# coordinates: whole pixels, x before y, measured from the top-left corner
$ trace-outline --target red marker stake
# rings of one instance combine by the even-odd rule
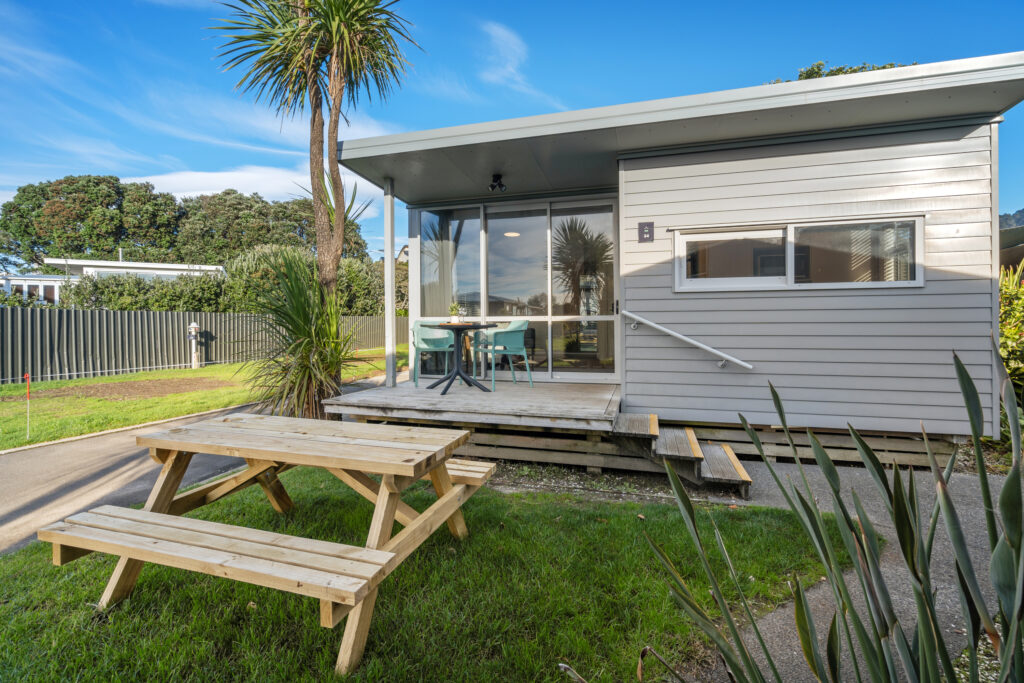
[[[29,373],[24,373],[24,379],[26,383],[26,439],[30,439],[30,377]]]

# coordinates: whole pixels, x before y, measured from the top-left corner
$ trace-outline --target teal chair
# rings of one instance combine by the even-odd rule
[[[481,371],[486,368],[486,356],[490,354],[492,391],[495,391],[495,372],[496,358],[503,355],[507,357],[514,382],[518,383],[515,372],[513,356],[522,356],[526,369],[530,387],[533,387],[531,368],[526,347],[526,332],[530,322],[523,320],[510,322],[506,327],[480,331],[476,334],[472,345],[474,364],[474,375],[476,371],[476,355],[481,354]]]
[[[443,353],[445,360],[445,374],[447,374],[449,353],[454,349],[454,332],[426,327],[424,321],[417,320],[413,323],[412,332],[412,353],[411,357],[414,386],[418,387],[418,379],[420,363],[420,354],[425,352],[436,353]]]

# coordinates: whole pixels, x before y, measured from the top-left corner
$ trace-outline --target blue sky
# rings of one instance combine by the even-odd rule
[[[401,90],[385,103],[364,103],[350,116],[352,125],[342,136],[351,138],[757,85],[779,78],[794,78],[799,68],[824,59],[832,64],[940,61],[1023,49],[1024,2],[986,4],[984,11],[965,11],[962,2],[805,3],[567,2],[520,0],[502,3],[402,0],[397,9],[413,23],[412,34],[422,48],[408,51],[412,66]],[[0,203],[20,185],[84,172],[150,180],[158,189],[184,195],[233,188],[280,200],[299,195],[307,183],[304,120],[282,120],[234,89],[236,74],[221,72],[215,33],[205,29],[228,11],[209,0],[117,0],[33,3],[0,1]],[[1024,106],[1009,112],[1000,132],[1000,211],[1024,209]],[[364,231],[373,249],[382,246],[379,200],[366,215]],[[379,199],[379,192],[363,182],[359,194]]]

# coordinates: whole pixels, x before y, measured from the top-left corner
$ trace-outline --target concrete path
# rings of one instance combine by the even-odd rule
[[[28,448],[0,455],[0,554],[11,552],[24,546],[33,539],[38,528],[81,511],[105,504],[130,505],[145,502],[160,469],[148,455],[148,450],[136,447],[136,436],[209,418],[235,410],[230,408],[134,429],[105,433],[74,440]],[[240,459],[198,454],[192,460],[182,486],[187,486],[239,467],[245,463]],[[344,385],[343,392],[349,393],[381,385],[385,376],[379,375]],[[399,382],[407,378],[408,371],[398,374]]]
[[[863,467],[839,467],[844,499],[852,512],[851,490],[855,490],[877,530],[888,542],[882,554],[883,574],[895,601],[895,609],[908,631],[915,622],[916,609],[894,528],[884,507],[883,500],[868,472]],[[968,544],[973,563],[990,609],[995,605],[995,597],[989,587],[988,577],[990,556],[984,512],[982,508],[978,477],[966,474],[954,474],[949,486]],[[961,608],[956,587],[954,560],[944,525],[940,517],[932,559],[932,579],[937,590],[935,601],[947,644],[953,652],[959,652],[965,645]],[[796,634],[793,605],[789,603],[757,621],[785,681],[814,681],[803,657]],[[743,462],[753,480],[749,504],[788,509],[785,501],[763,463]],[[822,582],[810,588],[808,595],[819,636],[823,639],[835,609],[831,591],[826,583]],[[819,507],[831,511],[831,494],[826,481],[817,466],[804,466]],[[923,509],[930,515],[935,495],[934,479],[929,471],[918,471],[914,474]],[[795,482],[802,482],[796,464],[779,464],[775,466],[784,483],[789,476]],[[989,475],[994,502],[998,500],[1004,477]],[[852,663],[844,641],[844,679],[852,679]],[[749,628],[745,639],[759,661],[764,661]],[[848,571],[849,585],[856,596],[860,591],[854,573]],[[709,679],[728,680],[720,668]],[[719,502],[742,503],[730,498]],[[866,619],[867,611],[861,608],[861,613]],[[790,539],[779,539],[779,543],[786,543]]]
[[[29,448],[0,456],[0,554],[17,550],[32,540],[37,529],[74,513],[104,504],[129,505],[145,502],[161,467],[148,456],[148,450],[136,446],[136,436],[216,416],[231,411],[225,410],[134,429],[104,434],[66,442]],[[195,483],[245,464],[241,459],[196,454],[189,468],[183,486]]]

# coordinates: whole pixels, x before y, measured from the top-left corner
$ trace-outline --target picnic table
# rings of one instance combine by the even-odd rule
[[[237,413],[137,437],[137,444],[150,448],[150,456],[163,467],[143,509],[103,506],[40,529],[38,539],[53,544],[53,563],[60,566],[91,552],[105,552],[120,558],[97,607],[104,609],[131,594],[145,561],[274,588],[320,599],[320,625],[332,629],[348,616],[336,667],[339,673],[350,673],[358,664],[363,653],[380,582],[444,523],[459,540],[469,535],[460,506],[493,475],[495,465],[451,458],[456,448],[467,441],[470,433],[462,430],[315,420]],[[365,548],[189,518],[180,515],[254,485],[259,485],[275,510],[283,514],[294,505],[277,475],[297,465],[325,469],[375,505]],[[177,491],[194,452],[245,458],[247,469],[186,492]],[[419,479],[429,479],[438,497],[422,514],[401,500],[402,491]],[[405,528],[392,537],[395,520]]]

